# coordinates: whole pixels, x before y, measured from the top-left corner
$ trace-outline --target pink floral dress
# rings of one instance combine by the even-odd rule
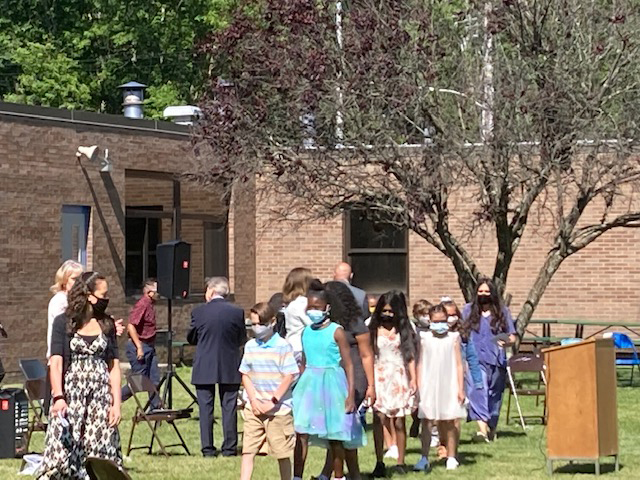
[[[411,414],[417,407],[416,396],[410,392],[409,381],[409,372],[404,362],[400,348],[401,337],[394,327],[390,330],[378,327],[377,344],[379,352],[375,362],[374,372],[376,393],[377,397],[373,409],[389,417],[403,417]]]

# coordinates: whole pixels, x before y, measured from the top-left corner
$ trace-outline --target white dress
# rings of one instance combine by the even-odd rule
[[[459,344],[459,333],[451,332],[442,337],[436,337],[430,332],[420,332],[421,351],[419,372],[420,378],[418,418],[433,420],[452,420],[460,418],[466,418],[467,414],[465,407],[458,402],[458,383],[456,365],[456,350]]]

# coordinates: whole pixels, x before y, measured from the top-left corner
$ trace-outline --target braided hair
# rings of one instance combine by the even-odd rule
[[[85,325],[92,318],[93,314],[92,305],[88,297],[94,293],[100,281],[106,281],[106,277],[97,272],[85,272],[76,280],[68,293],[68,305],[65,313],[68,320],[67,332],[71,334],[75,333]],[[106,314],[96,319],[100,325],[103,332],[108,333],[115,327],[114,320],[111,316]]]

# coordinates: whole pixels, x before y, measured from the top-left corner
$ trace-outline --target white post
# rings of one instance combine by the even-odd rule
[[[494,116],[493,112],[494,106],[493,60],[493,37],[489,30],[489,18],[491,11],[491,1],[487,0],[484,5],[483,28],[484,33],[483,50],[483,74],[482,78],[483,86],[483,102],[486,107],[482,109],[481,118],[481,136],[482,142],[487,142],[491,140],[494,127]]]
[[[338,108],[336,114],[336,127],[335,134],[340,146],[344,138],[343,123],[343,118],[341,108],[343,105],[343,93],[340,86],[341,72],[338,72],[338,84],[336,88],[337,94]],[[342,27],[342,2],[339,0],[336,3],[336,15],[335,19],[336,27],[336,36],[339,49],[342,50],[343,46]]]

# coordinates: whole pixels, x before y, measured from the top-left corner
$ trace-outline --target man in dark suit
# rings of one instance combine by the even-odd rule
[[[229,284],[225,277],[214,277],[207,280],[205,297],[207,303],[196,308],[192,312],[191,326],[187,336],[188,343],[197,346],[194,359],[191,384],[195,385],[199,408],[201,443],[203,456],[217,456],[218,452],[213,443],[213,436],[215,385],[218,384],[224,434],[224,440],[221,451],[223,456],[237,456],[237,418],[236,413],[238,393],[242,377],[238,370],[241,360],[241,348],[247,340],[243,309],[227,302],[225,298],[229,293]]]
[[[361,318],[364,322],[369,316],[369,308],[366,291],[352,285],[350,284],[353,277],[352,268],[348,263],[342,262],[335,267],[334,274],[334,281],[339,281],[344,283],[349,287],[362,313]]]

